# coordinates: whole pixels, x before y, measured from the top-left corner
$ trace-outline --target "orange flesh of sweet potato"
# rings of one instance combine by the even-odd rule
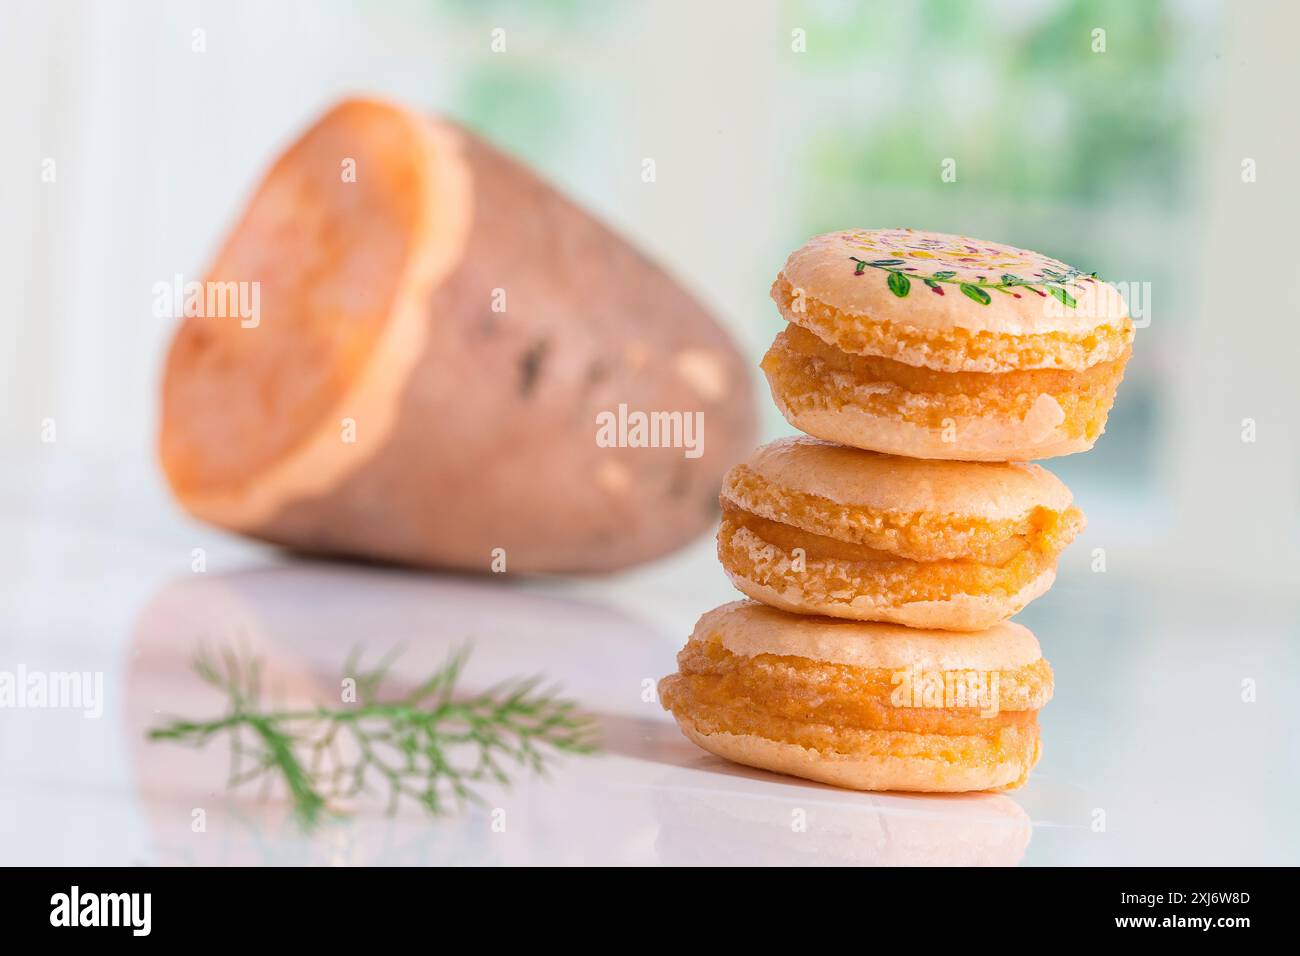
[[[175,337],[164,388],[167,414],[162,442],[163,464],[179,494],[239,483],[294,449],[340,399],[369,356],[394,296],[402,262],[412,254],[414,209],[406,199],[421,188],[420,157],[400,131],[401,117],[387,111],[353,109],[339,111],[336,121],[315,126],[271,172],[209,271],[208,281],[259,281],[261,311],[273,318],[253,331],[228,318],[204,317],[185,323]],[[351,156],[367,174],[342,188],[338,157]]]

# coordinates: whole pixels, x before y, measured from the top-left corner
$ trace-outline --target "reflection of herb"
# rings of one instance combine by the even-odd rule
[[[387,812],[394,813],[403,796],[414,799],[435,815],[463,802],[482,802],[474,787],[483,782],[509,784],[508,767],[514,765],[542,774],[553,751],[583,754],[595,751],[593,722],[576,712],[575,704],[539,687],[537,678],[497,686],[477,696],[455,699],[453,693],[469,652],[460,649],[416,689],[394,700],[380,700],[379,691],[393,660],[392,654],[370,671],[357,671],[355,656],[345,670],[355,676],[355,702],[297,710],[267,710],[261,706],[261,668],[257,661],[245,665],[232,653],[223,654],[221,667],[203,654],[194,663],[199,677],[228,694],[231,707],[225,716],[209,721],[177,720],[148,732],[149,739],[203,746],[220,733],[232,734],[230,787],[261,779],[269,784],[277,779],[289,790],[297,816],[306,825],[317,823],[323,813],[335,813],[333,803],[377,791],[387,796]]]
[[[1072,269],[1066,272],[1045,268],[1031,280],[1009,273],[1002,274],[997,282],[990,281],[981,276],[975,279],[957,279],[955,271],[939,271],[926,275],[916,273],[913,267],[905,266],[904,261],[898,258],[866,260],[850,256],[855,265],[854,276],[861,276],[869,266],[887,272],[887,286],[896,297],[905,298],[910,292],[913,280],[920,281],[935,294],[944,295],[943,284],[957,285],[962,294],[982,305],[990,305],[991,299],[986,290],[993,290],[1018,298],[1022,297],[1015,289],[1024,288],[1042,297],[1050,295],[1067,307],[1074,308],[1077,304],[1075,297],[1064,287],[1082,281],[1096,281],[1097,273],[1085,273]]]

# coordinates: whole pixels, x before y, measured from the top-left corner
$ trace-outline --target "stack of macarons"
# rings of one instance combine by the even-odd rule
[[[1053,677],[1032,632],[1008,619],[1052,585],[1059,555],[1085,525],[1068,489],[1049,471],[1028,461],[1088,450],[1102,432],[1131,348],[1134,327],[1114,287],[1043,255],[995,243],[915,230],[852,230],[815,237],[789,257],[771,292],[787,323],[762,361],[775,401],[789,422],[808,434],[764,445],[723,479],[718,555],[733,583],[752,600],[728,604],[703,616],[678,659],[679,671],[660,681],[660,698],[689,738],[707,750],[737,762],[851,788],[874,790],[959,791],[1012,788],[1023,783],[1041,752],[1036,711],[1052,696]]]

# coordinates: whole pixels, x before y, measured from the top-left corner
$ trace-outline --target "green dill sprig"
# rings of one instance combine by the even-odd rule
[[[224,691],[230,703],[226,715],[209,721],[175,720],[148,733],[148,739],[202,746],[221,734],[231,734],[231,789],[260,780],[267,793],[277,779],[288,791],[298,820],[310,827],[327,814],[339,816],[338,803],[371,794],[387,795],[387,813],[394,813],[403,798],[413,799],[435,815],[461,804],[483,802],[476,789],[482,783],[510,784],[509,770],[518,767],[542,775],[554,753],[587,754],[596,751],[594,722],[535,678],[501,684],[475,696],[456,698],[456,685],[468,657],[467,647],[451,653],[444,664],[412,691],[387,701],[379,693],[397,653],[390,654],[369,670],[360,670],[355,653],[344,669],[352,678],[356,701],[299,710],[272,710],[262,706],[262,670],[259,661],[242,662],[232,650],[222,653],[219,662],[202,652],[193,667],[202,680]]]

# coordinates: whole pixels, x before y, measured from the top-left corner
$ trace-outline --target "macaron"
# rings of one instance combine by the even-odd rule
[[[851,789],[950,792],[1016,788],[1023,784],[1041,752],[1037,711],[1052,697],[1053,675],[1031,631],[1010,621],[983,631],[961,634],[795,615],[744,600],[705,613],[678,657],[678,672],[659,681],[659,698],[688,738],[707,751],[734,762]]]
[[[801,436],[781,439],[761,447],[725,475],[720,497],[723,513],[717,538],[719,560],[736,587],[748,596],[785,611],[865,621],[891,622],[919,628],[977,631],[1010,617],[1052,586],[1059,555],[1086,524],[1067,487],[1039,464],[924,460],[884,455]]]
[[[1011,246],[953,235],[904,229],[856,230],[817,235],[789,257],[773,284],[771,295],[789,326],[778,335],[762,362],[777,405],[790,423],[810,435],[865,449],[919,458],[994,461],[1046,458],[1088,450],[1102,433],[1131,349],[1134,327],[1123,298],[1113,286],[1048,256]]]

